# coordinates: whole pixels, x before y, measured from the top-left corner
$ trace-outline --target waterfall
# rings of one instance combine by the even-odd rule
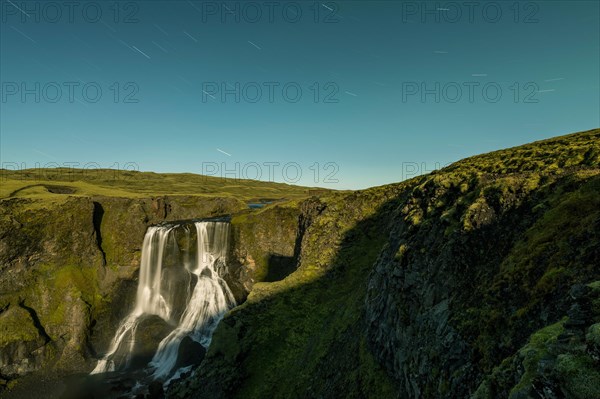
[[[134,309],[121,322],[111,343],[108,353],[100,360],[91,374],[101,373],[127,369],[130,365],[136,342],[137,328],[144,318],[150,316],[157,316],[175,328],[159,343],[148,366],[153,378],[163,380],[175,373],[180,344],[184,338],[188,337],[205,348],[209,346],[213,331],[225,313],[236,304],[234,298],[223,277],[227,271],[226,259],[229,236],[229,222],[202,221],[193,223],[196,231],[190,231],[190,223],[149,227],[143,242],[139,280]],[[196,239],[193,246],[193,235]]]

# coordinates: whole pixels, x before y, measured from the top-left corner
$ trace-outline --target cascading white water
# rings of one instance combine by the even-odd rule
[[[143,318],[149,315],[155,315],[167,322],[176,325],[175,329],[160,342],[150,365],[155,379],[165,379],[174,373],[181,341],[187,336],[207,349],[214,330],[226,311],[236,305],[231,291],[222,277],[226,271],[226,259],[229,236],[229,222],[194,222],[196,233],[196,244],[195,248],[180,249],[177,243],[176,234],[178,229],[183,229],[185,243],[189,245],[191,233],[187,225],[161,226],[149,227],[143,243],[140,274],[134,310],[120,323],[108,352],[98,363],[92,374],[126,369],[129,365],[135,344],[136,329]],[[192,249],[196,251],[195,261],[191,263],[189,253]],[[190,291],[189,287],[194,275],[197,280]]]

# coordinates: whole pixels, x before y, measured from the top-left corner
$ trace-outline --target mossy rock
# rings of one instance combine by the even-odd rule
[[[600,369],[597,364],[590,357],[583,354],[575,354],[569,353],[558,355],[556,362],[556,370],[559,379],[563,384],[563,388],[567,397],[575,399],[583,399],[600,398]]]
[[[50,342],[46,334],[35,323],[39,321],[33,319],[31,313],[24,307],[17,305],[12,305],[0,313],[0,374],[7,377],[14,378],[33,371],[39,368],[44,361],[46,356],[46,345]]]

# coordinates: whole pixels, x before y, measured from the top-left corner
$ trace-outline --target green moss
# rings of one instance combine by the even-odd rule
[[[238,324],[231,326],[228,324],[224,323],[219,329],[210,350],[223,355],[227,358],[236,359],[240,352],[239,331],[240,325]]]
[[[487,203],[485,197],[481,197],[471,204],[464,215],[463,220],[463,229],[468,232],[473,230],[479,227],[490,223],[493,216],[493,212]]]
[[[600,281],[595,281],[589,284],[588,285],[590,288],[599,292],[600,292]]]
[[[500,395],[496,393],[496,386],[507,386],[511,388],[514,384],[515,374],[518,374],[514,366],[515,356],[511,356],[505,359],[488,374],[480,384],[470,399],[496,399],[499,397],[504,397],[508,395]]]
[[[566,281],[571,274],[569,270],[563,267],[548,268],[544,274],[536,284],[534,289],[539,295],[543,295],[547,293],[552,291],[555,287],[559,285],[561,281]]]
[[[568,397],[576,399],[600,398],[600,372],[592,359],[588,356],[581,354],[562,354],[557,357],[557,362],[556,369],[559,374],[559,378],[563,383],[563,387],[568,393]]]
[[[87,325],[90,319],[90,312],[106,305],[99,292],[97,271],[94,267],[64,266],[56,266],[52,264],[44,264],[36,267],[30,285],[17,293],[13,293],[13,297],[21,299],[27,307],[31,307],[35,312],[41,324],[51,339],[56,340],[62,337],[70,337],[71,331],[68,326],[75,325],[79,326],[74,333],[83,333],[80,329]],[[65,335],[66,330],[70,333]]]
[[[38,331],[34,325],[30,315],[26,310],[20,307],[16,305],[11,305],[9,309],[0,314],[0,348],[1,348],[8,344],[32,341],[38,340],[40,337]]]
[[[394,257],[395,260],[399,262],[401,262],[408,249],[407,245],[405,244],[401,244],[398,248]]]
[[[600,162],[600,157],[597,143],[600,139],[600,130],[596,129],[587,131],[553,138],[517,147],[505,149],[464,159],[441,170],[437,173],[460,171],[473,171],[479,173],[485,173],[502,174],[559,170],[579,166],[597,166]]]
[[[523,390],[527,389],[531,386],[533,379],[537,374],[539,363],[543,358],[551,358],[550,349],[556,342],[558,337],[564,330],[564,320],[544,328],[533,334],[529,340],[528,344],[518,351],[521,356],[524,372],[519,382],[511,391],[511,396],[515,395]]]
[[[587,332],[586,337],[586,341],[589,345],[594,346],[600,349],[600,323],[593,324],[595,325],[590,326]]]

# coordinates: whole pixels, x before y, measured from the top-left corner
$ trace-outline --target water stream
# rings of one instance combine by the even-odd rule
[[[213,331],[225,313],[235,305],[235,299],[223,277],[227,271],[226,265],[229,240],[229,223],[218,221],[200,221],[191,223],[153,226],[148,229],[143,242],[139,280],[135,303],[132,311],[121,321],[107,353],[99,362],[91,374],[111,372],[130,369],[138,344],[138,327],[150,316],[158,316],[171,331],[159,342],[153,357],[146,367],[154,379],[165,381],[189,365],[177,365],[181,342],[187,337],[206,348],[210,343]]]

